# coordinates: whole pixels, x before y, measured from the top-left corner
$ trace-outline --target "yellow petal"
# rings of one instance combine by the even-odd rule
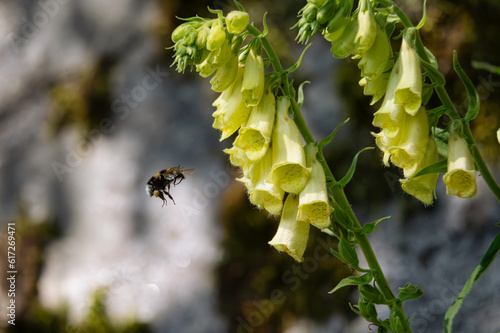
[[[398,59],[401,63],[402,76],[395,93],[395,101],[396,103],[404,106],[406,112],[414,116],[418,111],[421,105],[422,85],[422,76],[421,74],[419,58],[414,48],[406,42],[406,40],[403,36],[402,41],[401,51]]]
[[[269,243],[271,245],[277,250],[281,252],[285,252],[297,261],[302,262],[308,239],[310,225],[306,222],[296,220],[299,198],[293,195],[288,195],[284,205],[280,222],[277,233]]]
[[[476,178],[476,173],[474,167],[474,163],[467,144],[464,138],[463,138],[457,133],[451,131],[448,144],[448,168],[447,173],[442,177],[446,185],[446,191],[448,195],[454,195],[463,198],[471,198],[477,193]]]

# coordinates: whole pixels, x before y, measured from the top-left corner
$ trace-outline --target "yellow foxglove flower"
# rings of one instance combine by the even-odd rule
[[[230,96],[224,96],[225,99],[218,99],[213,103],[217,105],[217,110],[212,114],[215,118],[213,125],[213,127],[222,131],[221,141],[230,136],[240,128],[247,120],[251,109],[246,106],[243,99],[240,91],[241,91],[243,69],[239,67],[237,76],[230,89]]]
[[[355,40],[358,29],[358,23],[357,16],[353,15],[349,20],[340,36],[332,42],[331,52],[335,58],[346,58],[354,52],[355,48]]]
[[[299,131],[295,123],[288,115],[289,102],[286,97],[279,97],[277,103],[277,113],[272,138],[273,166],[268,181],[279,186],[285,191],[290,193],[299,194],[305,186],[310,174],[311,169],[306,167],[306,160],[301,138]]]
[[[448,165],[447,172],[444,176],[443,179],[446,185],[446,191],[448,195],[454,195],[463,198],[471,198],[477,193],[476,178],[476,174],[473,160],[466,142],[458,133],[451,132],[449,137],[448,148]]]
[[[402,120],[400,124],[398,144],[390,148],[391,160],[393,164],[403,169],[405,178],[410,178],[417,172],[418,164],[422,159],[427,148],[427,144],[429,137],[429,130],[427,114],[424,107],[421,107],[418,113],[414,117],[405,112],[402,113]]]
[[[364,77],[359,81],[359,85],[363,88],[363,93],[366,95],[372,95],[372,100],[369,105],[372,105],[379,101],[384,95],[386,90],[390,75],[390,73],[385,73],[385,71],[381,75],[373,79],[368,79]],[[385,69],[389,70],[392,65],[392,60],[391,65]]]
[[[251,161],[249,161],[244,150],[234,146],[232,147],[224,150],[224,152],[230,156],[230,162],[235,166],[241,167],[244,173],[246,173],[251,165]]]
[[[395,96],[395,102],[405,107],[406,112],[413,116],[417,113],[421,105],[422,85],[422,78],[419,58],[413,46],[407,43],[405,38],[403,36],[402,41],[401,49],[398,60],[401,64],[402,77],[396,89]]]
[[[403,169],[405,178],[410,178],[416,173],[418,165],[425,153],[429,137],[429,130],[428,119],[425,108],[421,107],[414,117],[405,112],[404,121],[402,125],[402,131],[400,141],[398,145],[389,149],[391,155],[391,162],[395,165]]]
[[[300,221],[296,219],[299,201],[299,197],[289,194],[285,202],[277,233],[269,243],[271,245],[277,250],[281,252],[285,252],[297,261],[302,262],[309,235],[309,230],[310,226],[308,222]]]
[[[428,174],[417,177],[400,180],[403,190],[407,193],[413,196],[422,202],[427,205],[432,205],[435,194],[435,189],[439,173],[434,173],[432,174]],[[439,158],[434,137],[431,135],[428,142],[424,157],[418,165],[417,169],[419,171],[426,167],[439,161]]]
[[[206,47],[209,51],[213,51],[219,48],[226,40],[226,33],[222,25],[222,20],[218,19],[213,22],[213,23],[211,27],[210,32],[207,38]]]
[[[390,41],[383,27],[378,27],[375,40],[372,46],[363,54],[361,59],[358,64],[359,69],[360,68],[362,76],[368,79],[373,80],[381,75],[386,69],[387,63],[392,55],[392,50],[391,46]]]
[[[232,11],[227,14],[226,19],[227,28],[229,33],[236,34],[243,32],[244,31],[249,22],[249,17],[248,13],[240,11]]]
[[[249,117],[245,125],[240,129],[238,137],[235,140],[234,145],[246,151],[249,160],[256,161],[262,158],[268,149],[274,124],[276,110],[274,93],[272,93],[270,89],[267,89],[258,105],[253,107]]]
[[[359,6],[358,21],[358,30],[354,39],[355,49],[354,54],[361,55],[371,48],[376,38],[377,30],[377,25],[374,16],[372,8],[369,0],[360,0]]]
[[[262,57],[256,53],[256,51],[252,48],[249,52],[245,64],[244,72],[243,77],[243,84],[241,90],[244,99],[247,106],[253,106],[258,105],[262,96],[264,89],[264,75],[264,65]]]
[[[235,55],[231,55],[231,56],[224,66],[218,69],[216,73],[210,81],[213,90],[217,92],[222,92],[229,88],[236,78],[238,70],[238,57]]]
[[[272,168],[272,152],[269,148],[264,156],[264,157],[250,167],[243,180],[248,189],[250,202],[267,210],[271,215],[280,215],[283,205],[284,192],[280,187],[266,181]]]
[[[324,170],[322,166],[316,157],[317,147],[313,144],[308,144],[305,148],[307,163],[308,161],[308,167],[311,167],[311,174],[305,188],[300,192],[299,199],[299,207],[297,216],[297,220],[304,221],[320,229],[327,228],[330,224],[330,215],[333,211],[329,203]]]

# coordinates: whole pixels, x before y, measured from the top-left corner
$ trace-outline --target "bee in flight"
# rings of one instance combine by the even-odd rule
[[[186,175],[192,174],[196,169],[183,169],[179,166],[171,168],[162,170],[148,180],[146,188],[146,193],[151,197],[153,196],[158,197],[163,200],[162,208],[167,202],[165,195],[173,201],[174,205],[176,203],[170,193],[170,187],[172,184],[175,186],[179,184],[184,180]]]

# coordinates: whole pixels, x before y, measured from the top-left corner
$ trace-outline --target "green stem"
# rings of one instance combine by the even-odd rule
[[[287,74],[283,69],[276,53],[271,45],[265,37],[261,36],[261,32],[253,26],[247,25],[247,31],[253,35],[260,38],[263,46],[276,72],[282,75],[282,82],[283,92],[290,97],[291,105],[294,116],[294,121],[306,143],[312,143],[316,142],[302,116],[301,111],[291,93],[291,89]],[[359,232],[353,232],[369,266],[373,273],[374,277],[376,283],[387,300],[394,300],[395,297],[385,276],[369,241],[366,235]],[[350,205],[344,191],[341,187],[333,185],[329,188],[338,204],[346,211],[353,226],[358,229],[362,228]],[[333,184],[337,183],[329,167],[324,158],[322,150],[319,150],[320,160],[323,167],[327,179],[333,179]],[[400,313],[405,314],[401,302],[393,302],[388,305],[391,310],[393,306],[399,307]],[[405,326],[409,327],[407,322]]]

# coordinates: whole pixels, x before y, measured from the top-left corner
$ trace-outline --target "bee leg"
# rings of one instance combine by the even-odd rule
[[[175,206],[175,202],[173,198],[168,191],[164,191],[165,194],[171,199]]]
[[[181,174],[179,175],[177,175],[174,180],[174,186],[180,184],[182,181],[183,180],[185,179],[185,176]]]

